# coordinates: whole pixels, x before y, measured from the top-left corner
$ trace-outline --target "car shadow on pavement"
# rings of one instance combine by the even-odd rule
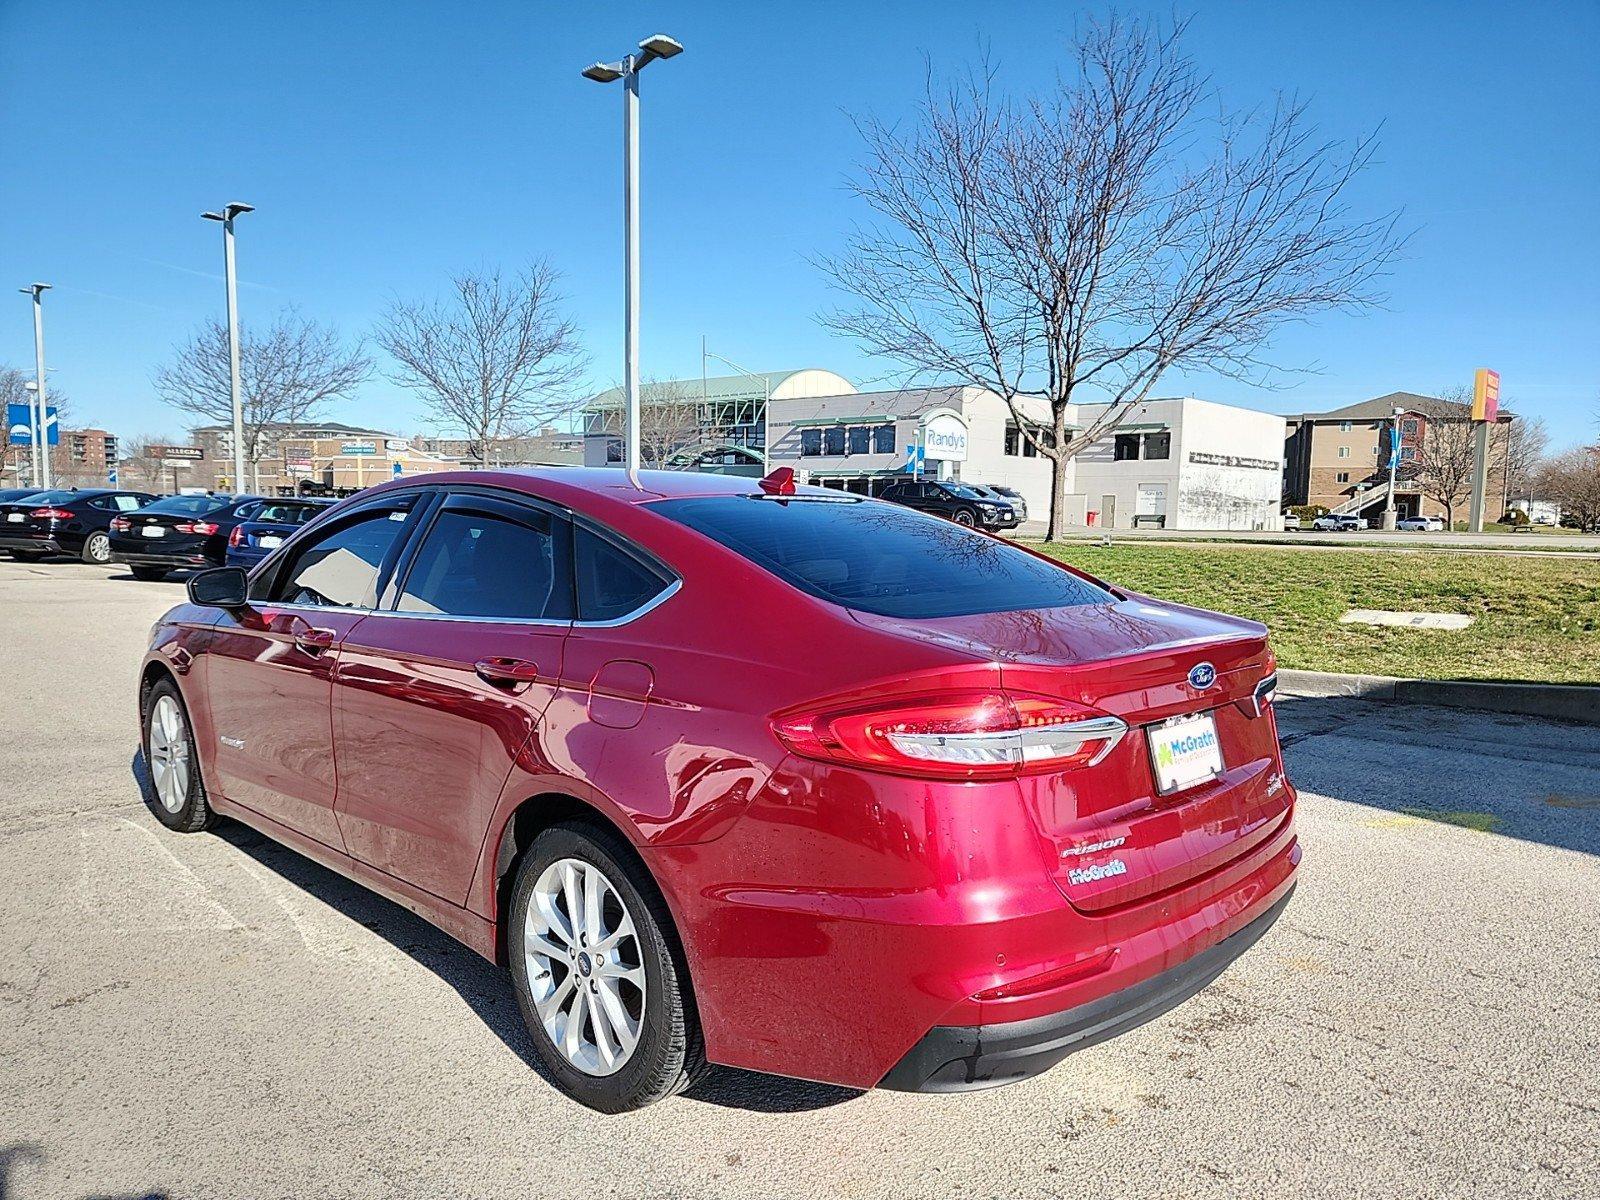
[[[48,1156],[42,1146],[36,1143],[19,1142],[0,1146],[0,1200],[22,1199],[21,1194],[12,1192],[13,1176],[17,1168],[42,1163]],[[135,1194],[131,1193],[91,1193],[84,1200],[169,1200],[171,1193],[163,1189]]]
[[[425,967],[454,989],[492,1032],[547,1084],[555,1085],[533,1051],[532,1040],[518,1008],[508,973],[493,965],[416,914],[240,822],[224,818],[213,830],[215,835],[291,885],[375,933]],[[686,1098],[726,1107],[769,1113],[812,1111],[862,1096],[859,1090],[716,1066],[682,1095]],[[130,766],[147,808],[157,803],[142,753],[136,752]]]
[[[1600,856],[1600,727],[1488,711],[1331,698],[1279,697],[1275,703],[1288,776],[1297,789],[1386,811],[1399,818],[1431,821]]]

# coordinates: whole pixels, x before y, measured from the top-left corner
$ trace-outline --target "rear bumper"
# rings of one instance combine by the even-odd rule
[[[222,555],[213,557],[207,553],[205,543],[197,540],[182,544],[158,544],[160,539],[147,540],[113,536],[111,540],[111,561],[133,565],[165,566],[172,569],[195,568],[222,565]]]
[[[1176,966],[1110,995],[1060,1012],[1012,1022],[969,1026],[934,1026],[880,1081],[881,1088],[904,1091],[955,1092],[985,1089],[1027,1079],[1048,1070],[1070,1054],[1114,1037],[1168,1012],[1207,986],[1271,927],[1286,908],[1293,894],[1293,885],[1261,915],[1220,942]]]
[[[39,552],[59,553],[64,552],[61,542],[55,536],[42,534],[33,536],[23,535],[0,536],[0,549],[17,550],[29,550]]]

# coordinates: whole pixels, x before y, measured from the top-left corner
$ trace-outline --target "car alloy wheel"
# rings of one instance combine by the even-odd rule
[[[150,718],[149,733],[149,767],[156,796],[168,811],[175,814],[182,809],[188,797],[190,777],[189,741],[184,714],[176,699],[171,694],[161,694],[155,701]]]
[[[88,561],[98,564],[110,563],[111,557],[111,551],[108,534],[96,532],[90,535],[85,545],[85,554]]]
[[[638,1046],[645,1012],[647,986],[640,942],[632,916],[613,882],[595,865],[576,858],[562,858],[550,864],[539,876],[526,909],[524,933],[525,966],[532,1002],[550,1042],[568,1063],[589,1076],[612,1075],[627,1063]]]
[[[973,514],[968,511],[963,510],[957,512],[954,517],[956,523],[965,527],[972,527],[976,524]]]

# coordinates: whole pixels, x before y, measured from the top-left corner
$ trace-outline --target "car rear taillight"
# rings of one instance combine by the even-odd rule
[[[947,693],[780,715],[773,722],[774,732],[790,749],[803,756],[907,775],[958,780],[1001,778],[1091,766],[1105,756],[1127,731],[1127,725],[1116,716],[1068,701],[1043,696],[986,692]]]
[[[127,532],[131,527],[130,521],[125,517],[114,517],[110,523],[110,529],[115,532]]]
[[[237,547],[243,544],[244,536],[244,527],[241,525],[236,525],[230,534],[228,542],[230,547]]]
[[[189,523],[180,523],[175,526],[176,531],[180,533],[193,534],[208,536],[216,534],[220,528],[219,524],[208,522],[191,522]]]
[[[48,520],[68,520],[73,518],[74,514],[67,510],[49,507],[32,510],[28,514],[30,518]]]

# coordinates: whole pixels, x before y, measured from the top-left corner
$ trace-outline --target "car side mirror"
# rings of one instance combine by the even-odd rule
[[[195,604],[225,608],[241,608],[248,604],[248,576],[243,568],[231,566],[225,566],[201,571],[187,580],[187,591],[190,601]]]

